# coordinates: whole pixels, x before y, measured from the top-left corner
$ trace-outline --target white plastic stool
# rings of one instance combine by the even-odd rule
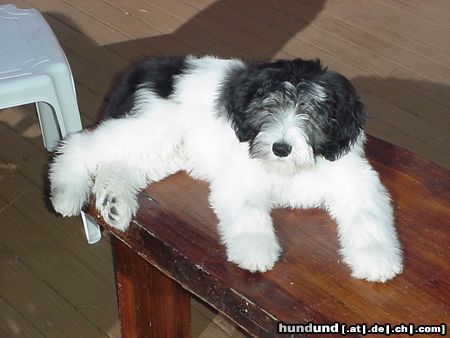
[[[35,102],[45,148],[51,152],[57,145],[60,139],[71,133],[76,132],[82,129],[77,103],[74,83],[71,71],[65,55],[50,27],[38,11],[34,9],[18,9],[13,5],[1,5],[0,10],[0,109],[31,103]],[[82,213],[82,218],[87,240],[91,244],[97,242],[102,237],[98,224],[88,216]]]

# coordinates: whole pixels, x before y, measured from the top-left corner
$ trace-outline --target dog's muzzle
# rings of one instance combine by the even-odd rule
[[[292,146],[286,143],[276,142],[278,143],[274,143],[272,147],[272,150],[275,155],[279,157],[284,157],[288,156],[291,152],[292,148]]]

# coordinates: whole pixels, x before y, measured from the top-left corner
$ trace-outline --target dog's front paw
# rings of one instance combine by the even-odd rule
[[[137,210],[137,203],[133,193],[115,191],[108,189],[93,189],[96,196],[96,207],[105,221],[110,225],[120,230],[125,231],[127,228]]]
[[[228,260],[235,263],[244,269],[254,272],[258,271],[263,272],[271,270],[281,254],[281,248],[273,235],[257,234],[241,234],[232,237],[226,241],[227,252]]]
[[[352,268],[352,276],[359,279],[364,279],[373,282],[386,282],[402,272],[403,268],[403,260],[401,250],[398,248],[387,247],[380,245],[370,246],[354,250],[350,253],[344,254],[344,261]]]

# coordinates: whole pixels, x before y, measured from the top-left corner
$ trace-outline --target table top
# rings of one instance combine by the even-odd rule
[[[272,337],[277,333],[277,322],[294,323],[340,323],[395,324],[406,323],[435,325],[450,322],[450,173],[427,160],[410,152],[369,136],[366,152],[373,166],[392,195],[398,232],[404,250],[405,264],[403,273],[387,283],[372,283],[355,279],[350,276],[350,269],[339,259],[336,223],[323,210],[273,210],[273,220],[284,254],[272,271],[264,273],[249,273],[226,261],[224,246],[220,242],[216,227],[218,220],[208,205],[208,184],[190,178],[184,173],[178,173],[160,182],[152,184],[139,198],[140,209],[126,234],[112,229],[100,221],[106,228],[145,259],[193,293],[229,317],[253,335]],[[99,217],[91,204],[89,212],[92,216]]]

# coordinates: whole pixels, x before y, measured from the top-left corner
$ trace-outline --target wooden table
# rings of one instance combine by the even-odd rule
[[[216,230],[217,219],[207,204],[208,184],[188,178],[184,173],[179,173],[161,182],[151,185],[140,197],[140,210],[125,234],[106,226],[91,205],[88,213],[113,234],[113,249],[119,307],[123,337],[188,337],[190,333],[190,294],[194,294],[230,318],[251,335],[266,337],[277,336],[277,323],[308,323],[395,324],[405,323],[437,325],[450,322],[450,172],[412,153],[377,139],[370,137],[366,148],[368,156],[392,195],[394,201],[397,227],[404,250],[405,262],[404,273],[385,284],[371,283],[351,278],[349,268],[340,261],[335,223],[322,210],[275,210],[273,214],[274,222],[284,254],[272,271],[265,273],[249,273],[226,261],[225,252]]]

